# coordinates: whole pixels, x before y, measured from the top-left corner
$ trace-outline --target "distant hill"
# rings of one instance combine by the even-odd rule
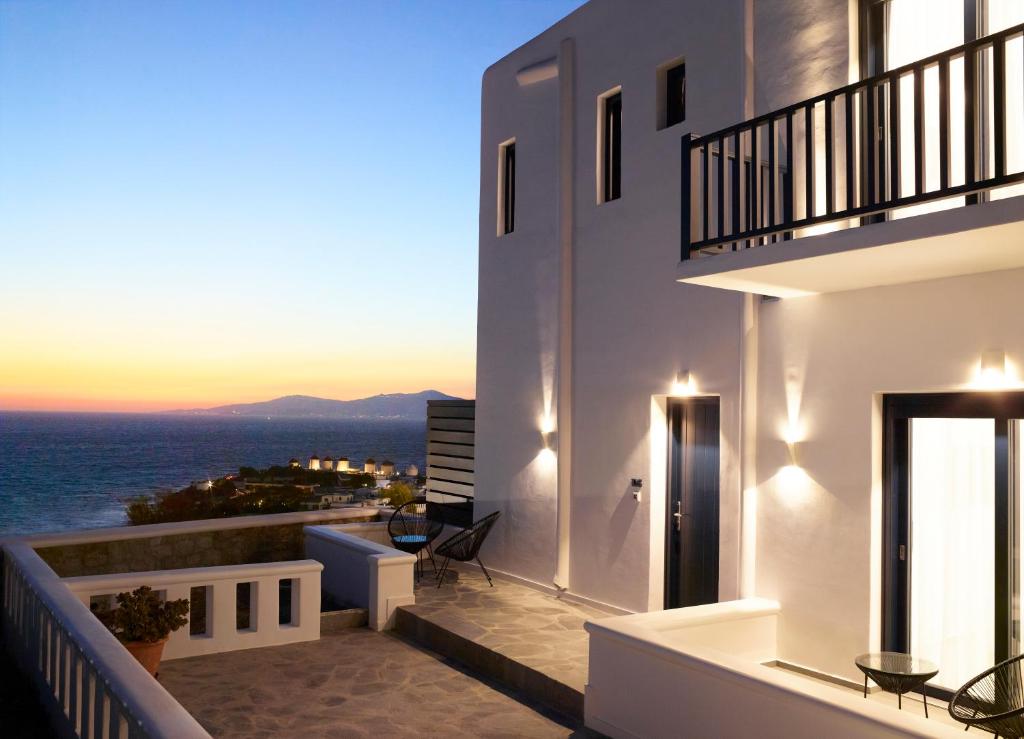
[[[408,394],[385,394],[354,400],[338,400],[299,395],[286,396],[263,402],[227,405],[204,409],[173,410],[167,413],[183,415],[261,417],[282,418],[390,419],[426,419],[427,400],[450,400],[455,398],[435,390],[426,390],[421,392]]]

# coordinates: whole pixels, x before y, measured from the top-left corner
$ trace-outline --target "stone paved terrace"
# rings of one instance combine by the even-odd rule
[[[496,579],[492,589],[477,568],[460,567],[458,581],[437,589],[429,578],[417,587],[417,604],[403,608],[406,623],[399,633],[376,633],[364,628],[337,628],[326,624],[320,641],[170,661],[161,666],[160,682],[216,737],[270,737],[513,736],[546,737],[593,736],[581,728],[582,695],[587,676],[587,638],[584,621],[609,615],[506,580]],[[451,641],[426,638],[408,625],[427,624],[464,645],[453,649]],[[504,669],[495,669],[491,659],[481,662],[477,653],[466,654],[465,644],[478,647],[504,663]],[[579,698],[578,712],[557,695],[560,691]]]
[[[575,725],[563,718],[526,704],[395,635],[358,628],[326,630],[320,641],[248,650],[171,661],[161,666],[160,681],[214,737],[431,737],[569,737],[577,734]]]
[[[439,589],[428,577],[416,588],[416,605],[400,609],[473,643],[535,670],[582,695],[587,678],[588,656],[588,639],[583,627],[586,620],[606,617],[612,614],[565,600],[513,582],[496,578],[492,589],[477,567],[467,565],[459,568],[459,580],[454,583],[446,583]]]

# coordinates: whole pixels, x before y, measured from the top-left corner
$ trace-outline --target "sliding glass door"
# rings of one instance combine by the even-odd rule
[[[885,453],[886,457],[884,648],[913,654],[939,664],[940,673],[931,683],[941,690],[952,691],[977,674],[1020,649],[1020,594],[1024,577],[1020,563],[1024,525],[1018,464],[1021,457],[1020,418],[1024,418],[1024,393],[963,393],[959,394],[893,395],[886,397]]]

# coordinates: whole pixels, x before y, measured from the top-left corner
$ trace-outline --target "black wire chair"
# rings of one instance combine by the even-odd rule
[[[966,725],[965,730],[975,727],[1007,739],[1024,737],[1024,684],[1021,667],[1024,654],[1003,661],[969,681],[956,692],[949,704],[948,710],[953,719]]]
[[[488,581],[489,585],[493,588],[493,582],[488,572],[479,558],[479,551],[488,534],[500,515],[500,511],[496,511],[474,523],[469,528],[457,533],[440,544],[437,548],[436,553],[445,558],[441,571],[438,576],[438,589],[444,581],[444,576],[448,569],[451,560],[462,562],[468,562],[475,559]]]
[[[391,516],[388,523],[388,533],[394,547],[399,550],[417,556],[416,569],[417,580],[421,577],[423,568],[422,553],[425,551],[432,564],[434,571],[437,570],[432,551],[432,543],[439,536],[443,529],[443,522],[428,519],[425,514],[418,513],[417,508],[423,504],[423,500],[414,500],[401,505]]]

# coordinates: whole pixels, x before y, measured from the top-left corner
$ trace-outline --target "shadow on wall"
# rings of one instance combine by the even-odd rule
[[[634,489],[627,480],[619,500],[610,518],[607,533],[608,548],[606,554],[606,566],[611,566],[617,562],[625,545],[630,529],[640,509],[640,505],[633,497]]]

